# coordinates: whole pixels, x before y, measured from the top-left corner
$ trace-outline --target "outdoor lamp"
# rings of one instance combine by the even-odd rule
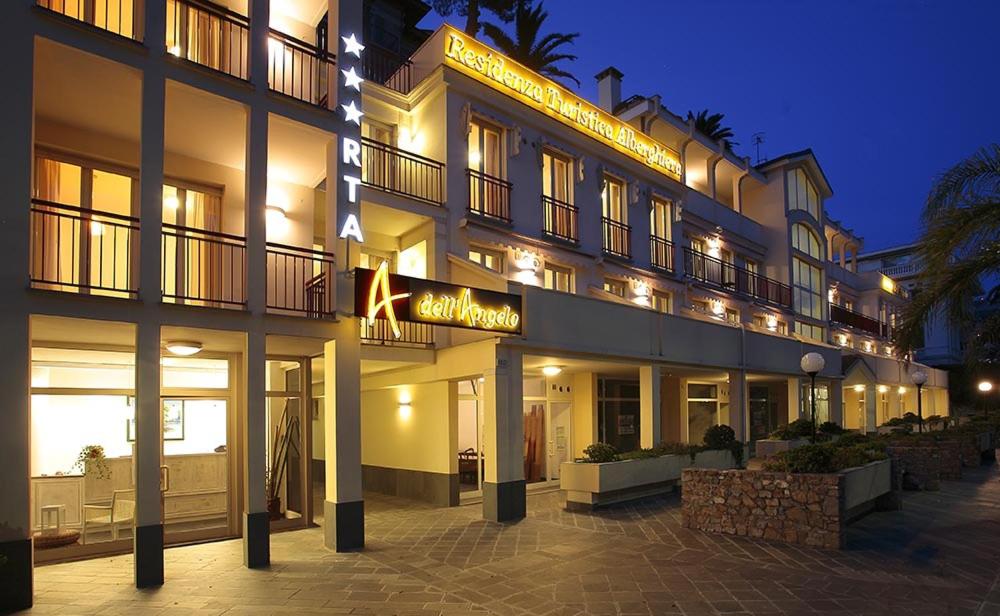
[[[181,356],[190,356],[199,353],[203,348],[201,343],[194,341],[177,340],[166,342],[165,347],[168,351],[174,355]]]
[[[911,378],[912,382],[917,386],[917,394],[918,428],[919,432],[923,432],[922,403],[922,388],[927,380],[927,374],[920,370],[918,370],[912,373]]]
[[[554,365],[547,365],[542,368],[543,374],[548,377],[554,377],[559,375],[562,371],[562,367]]]
[[[815,381],[816,375],[825,367],[825,361],[822,355],[815,352],[811,352],[804,355],[801,359],[800,366],[803,371],[810,376],[811,382],[811,404],[812,426],[812,435],[811,442],[816,443],[816,394]]]
[[[987,402],[989,393],[993,390],[994,387],[992,382],[985,380],[983,380],[978,383],[978,389],[983,395],[983,403],[984,417],[988,417],[988,409]]]

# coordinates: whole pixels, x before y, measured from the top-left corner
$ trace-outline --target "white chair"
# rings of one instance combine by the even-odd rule
[[[112,497],[111,505],[98,505],[84,504],[83,509],[83,523],[81,537],[81,542],[86,545],[88,528],[94,526],[111,526],[111,541],[118,541],[119,527],[124,526],[130,526],[133,522],[135,507],[135,490],[114,490]]]

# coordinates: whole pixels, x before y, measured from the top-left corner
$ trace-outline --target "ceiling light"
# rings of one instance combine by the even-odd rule
[[[190,341],[168,341],[165,346],[170,353],[180,356],[190,356],[199,353],[203,347],[200,342]]]
[[[543,374],[548,377],[554,377],[559,375],[562,371],[562,367],[553,365],[543,366],[542,370]]]

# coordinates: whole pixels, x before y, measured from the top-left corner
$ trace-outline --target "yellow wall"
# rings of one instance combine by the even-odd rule
[[[574,458],[582,457],[584,448],[597,441],[597,376],[593,373],[578,373],[573,375],[572,440]]]
[[[366,465],[440,473],[457,473],[457,457],[455,453],[457,445],[457,384],[449,381],[416,385],[405,385],[393,388],[364,391],[361,396],[361,411],[362,463]],[[409,394],[411,409],[409,419],[400,414],[400,399]]]

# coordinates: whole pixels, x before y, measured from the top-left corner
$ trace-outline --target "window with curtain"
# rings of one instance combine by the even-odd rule
[[[625,199],[625,187],[624,182],[612,176],[605,175],[602,196],[602,213],[603,217],[627,225]]]
[[[822,296],[823,292],[822,281],[822,273],[819,267],[813,265],[798,257],[793,257],[793,289],[794,307],[799,314],[817,319],[823,319],[823,309]]]
[[[804,170],[800,169],[795,169],[787,172],[787,183],[788,205],[790,210],[796,209],[806,211],[816,219],[820,221],[819,208],[820,204],[817,191],[812,183],[808,178]]]
[[[543,167],[543,195],[569,205],[573,204],[571,162],[565,157],[549,151],[544,151],[542,159]]]
[[[823,260],[822,248],[818,238],[814,232],[805,225],[800,223],[795,223],[792,228],[792,247],[818,260]]]
[[[653,198],[650,213],[650,231],[652,236],[667,241],[671,241],[671,202],[660,198]]]

